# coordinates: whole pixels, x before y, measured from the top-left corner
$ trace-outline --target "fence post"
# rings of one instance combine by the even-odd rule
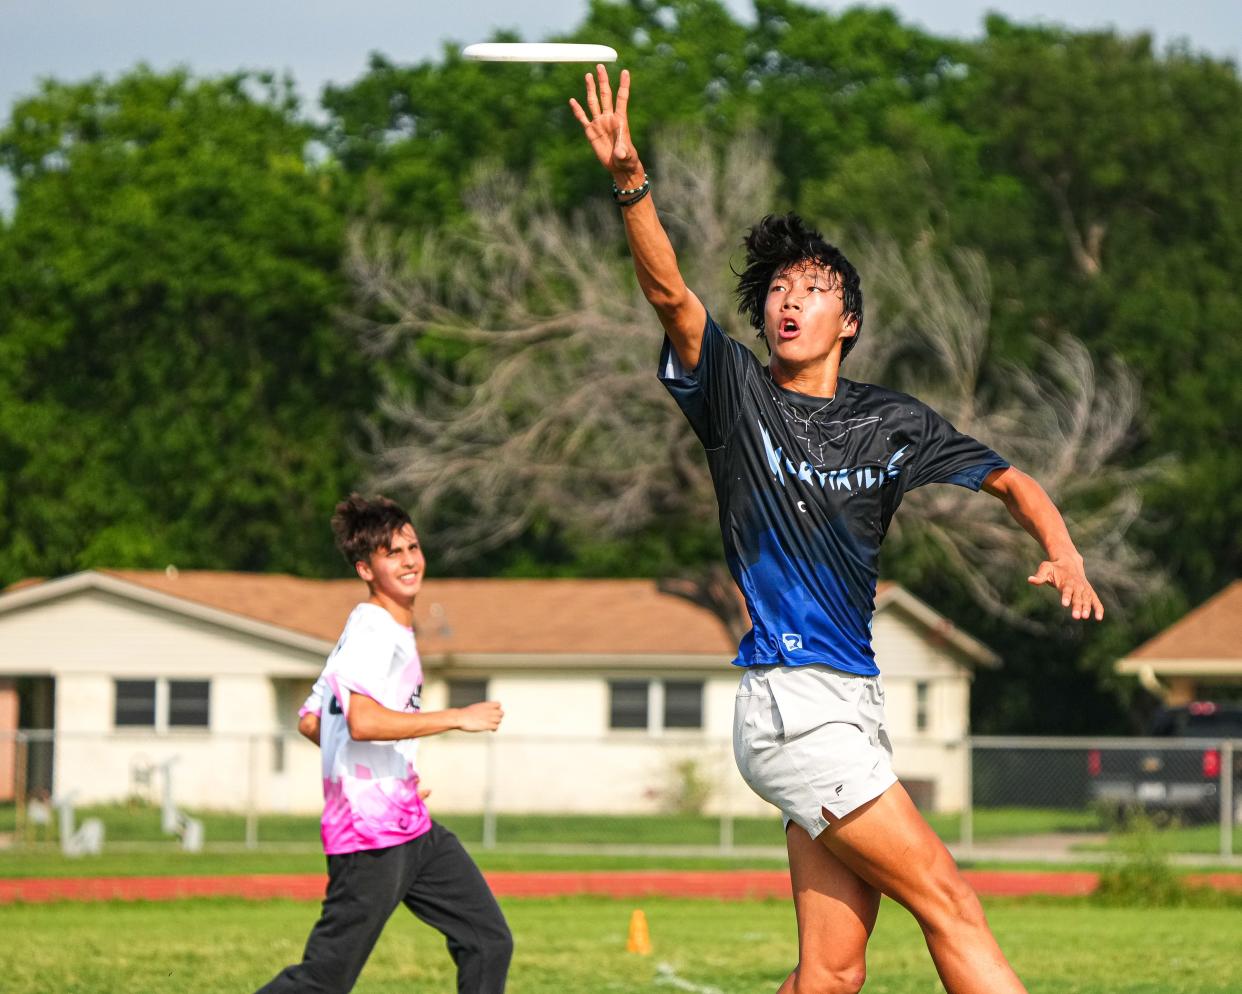
[[[959,841],[959,850],[963,859],[971,859],[973,847],[973,739],[967,735],[963,740],[963,803],[960,820]]]
[[[251,734],[248,738],[248,779],[247,802],[245,826],[245,845],[247,849],[255,849],[258,845],[258,822],[256,790],[257,784],[256,768],[257,751],[257,735]]]
[[[722,853],[732,853],[734,846],[734,801],[733,780],[728,771],[732,769],[732,751],[730,745],[722,768],[726,771],[721,781],[721,795],[722,801],[719,819],[719,847]]]
[[[1231,859],[1233,853],[1234,793],[1234,741],[1226,738],[1221,747],[1220,782],[1220,855]]]
[[[482,834],[482,844],[484,849],[495,849],[497,842],[497,830],[495,804],[495,734],[490,734],[485,737],[485,759]]]
[[[28,785],[27,781],[28,757],[28,743],[27,736],[19,730],[15,737],[14,760],[15,764],[14,777],[15,807],[14,844],[19,846],[31,842],[27,817],[27,805]]]

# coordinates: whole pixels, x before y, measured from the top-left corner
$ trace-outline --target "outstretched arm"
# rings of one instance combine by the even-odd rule
[[[985,479],[982,489],[1001,500],[1018,523],[1042,545],[1047,558],[1027,581],[1034,585],[1051,585],[1061,592],[1062,606],[1071,609],[1072,618],[1086,620],[1094,615],[1096,621],[1101,621],[1105,610],[1085,574],[1083,558],[1077,552],[1061,514],[1039,483],[1025,473],[1011,467],[993,472]]]
[[[688,369],[697,368],[706,318],[705,309],[697,297],[686,285],[680,273],[675,253],[654,207],[651,196],[647,195],[631,205],[621,207],[627,238],[639,284],[646,298],[653,307],[683,365]],[[648,178],[629,135],[627,114],[630,86],[629,70],[622,71],[615,102],[605,66],[597,65],[598,89],[594,75],[586,74],[586,99],[590,114],[573,98],[569,102],[599,161],[612,176],[614,183],[619,190],[638,190]]]

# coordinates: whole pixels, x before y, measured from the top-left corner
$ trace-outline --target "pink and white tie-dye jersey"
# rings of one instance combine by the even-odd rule
[[[418,793],[419,779],[415,769],[416,740],[384,741],[356,741],[350,735],[347,720],[352,695],[366,695],[388,709],[410,713],[419,711],[423,676],[413,631],[397,622],[385,608],[362,602],[351,612],[340,639],[300,713],[320,713],[320,739],[325,803],[321,831],[325,853],[330,855],[396,846],[427,832],[431,826],[430,816]]]

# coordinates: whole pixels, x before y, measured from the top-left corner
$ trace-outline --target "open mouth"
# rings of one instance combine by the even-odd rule
[[[780,321],[778,328],[778,334],[781,339],[790,339],[797,336],[800,332],[800,328],[796,320],[789,318],[785,318]]]

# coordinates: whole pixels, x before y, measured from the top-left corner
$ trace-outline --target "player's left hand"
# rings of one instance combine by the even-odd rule
[[[1077,620],[1087,620],[1093,616],[1097,622],[1103,619],[1105,608],[1085,575],[1082,559],[1075,561],[1059,560],[1042,562],[1034,575],[1028,577],[1028,582],[1033,585],[1051,585],[1061,592],[1062,606],[1070,609],[1072,617]]]

